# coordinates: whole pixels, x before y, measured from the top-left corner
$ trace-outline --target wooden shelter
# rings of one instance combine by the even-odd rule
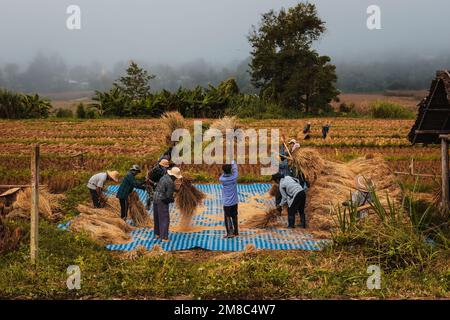
[[[427,144],[441,144],[442,176],[442,208],[443,212],[449,212],[450,205],[449,200],[450,196],[449,181],[449,159],[448,146],[450,139],[450,72],[447,70],[441,70],[436,72],[436,77],[432,82],[428,96],[419,103],[418,117],[409,134],[408,137],[412,144],[420,143]]]

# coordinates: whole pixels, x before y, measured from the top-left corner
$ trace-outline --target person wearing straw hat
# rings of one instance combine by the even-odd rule
[[[139,165],[134,164],[130,169],[126,176],[124,178],[117,192],[116,196],[119,200],[121,209],[121,218],[125,220],[127,216],[128,212],[128,199],[129,195],[133,192],[134,188],[145,190],[145,180],[138,180],[134,177],[141,172]]]
[[[162,158],[157,165],[152,168],[152,169],[148,171],[146,178],[146,189],[148,196],[146,204],[146,210],[150,210],[153,199],[154,191],[158,182],[159,182],[162,177],[166,174],[168,169],[169,169],[170,164],[168,159]]]
[[[107,172],[98,173],[92,176],[89,180],[87,186],[90,192],[94,208],[98,208],[102,207],[103,190],[106,182],[111,181],[118,182],[119,174],[117,171],[105,171]]]
[[[292,139],[289,141],[289,145],[291,154],[296,150],[299,148],[300,148],[300,144],[294,139]]]
[[[345,206],[353,207],[357,209],[357,218],[363,218],[368,216],[369,212],[368,208],[362,209],[362,210],[357,208],[363,208],[368,206],[372,201],[372,197],[371,193],[374,189],[374,185],[372,180],[364,177],[363,175],[358,175],[355,179],[355,187],[356,191],[352,192],[351,201],[347,201],[342,204]]]
[[[174,195],[176,187],[175,184],[175,180],[182,178],[181,171],[178,167],[174,167],[168,170],[167,169],[167,174],[162,177],[156,185],[156,189],[154,195],[153,207],[154,219],[154,232],[156,238],[161,238],[163,242],[169,242],[169,228],[170,222],[169,205],[174,202]]]

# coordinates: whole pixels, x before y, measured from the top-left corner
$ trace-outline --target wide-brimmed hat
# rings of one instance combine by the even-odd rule
[[[134,165],[130,168],[130,172],[131,171],[141,172],[141,169],[139,165],[136,164]]]
[[[182,177],[180,168],[176,167],[173,167],[173,168],[167,171],[168,174],[177,178],[177,179],[181,179]]]
[[[162,159],[159,163],[159,165],[163,167],[168,168],[170,165],[169,161],[166,159]]]
[[[362,175],[358,175],[355,179],[355,186],[357,190],[364,192],[369,192],[373,190],[374,186],[374,185],[373,181],[369,178],[367,178]]]
[[[295,144],[298,142],[294,139],[291,139],[289,142],[289,144]]]
[[[117,171],[107,171],[107,174],[113,181],[118,182],[119,180],[119,172]]]

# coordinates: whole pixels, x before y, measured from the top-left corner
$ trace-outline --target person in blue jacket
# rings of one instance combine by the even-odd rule
[[[222,191],[224,210],[224,215],[226,231],[226,234],[224,238],[232,238],[239,235],[238,228],[238,194],[237,190],[238,168],[234,159],[231,164],[226,164],[222,166],[223,174],[220,176],[219,181],[223,187]]]
[[[128,199],[129,195],[133,192],[134,188],[145,190],[145,180],[140,181],[135,178],[136,175],[142,171],[138,165],[133,165],[132,167],[122,181],[116,196],[119,200],[121,209],[121,218],[125,220],[127,216],[129,207],[128,203]]]

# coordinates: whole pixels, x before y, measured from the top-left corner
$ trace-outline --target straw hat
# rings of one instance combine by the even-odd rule
[[[176,167],[173,167],[173,168],[167,171],[168,174],[177,178],[177,179],[181,179],[182,177],[180,168]]]
[[[167,168],[170,166],[169,161],[166,159],[162,159],[159,163],[160,166]]]
[[[298,142],[294,139],[291,139],[289,142],[289,144],[295,144]]]
[[[355,180],[355,186],[357,190],[364,192],[369,192],[374,188],[374,184],[373,182],[370,178],[366,178],[362,175],[358,175]]]
[[[107,174],[113,181],[118,182],[119,180],[119,172],[117,171],[107,171]]]

